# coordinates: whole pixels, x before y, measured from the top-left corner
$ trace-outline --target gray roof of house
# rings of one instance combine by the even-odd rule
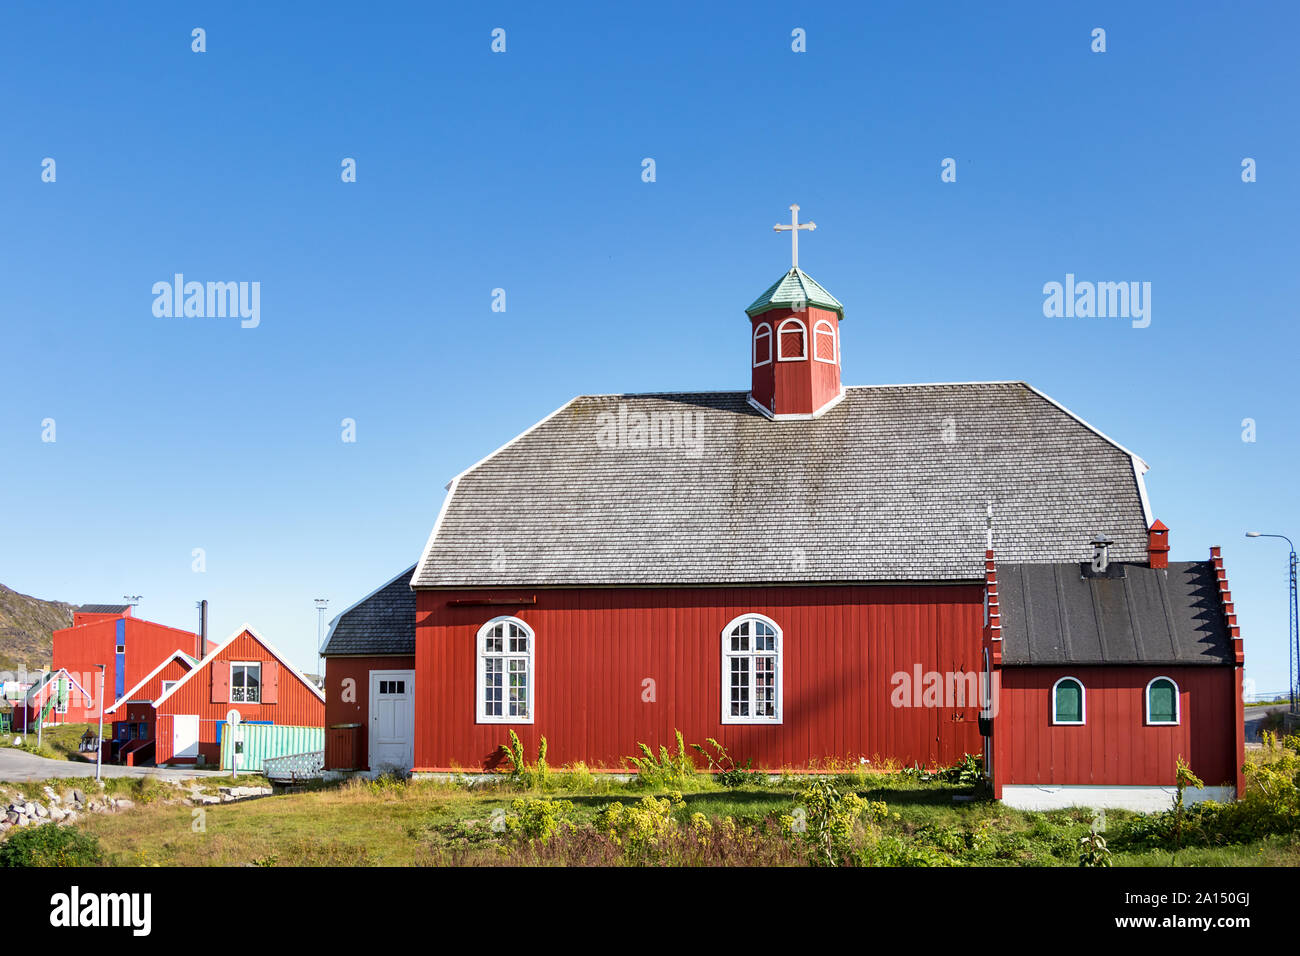
[[[112,614],[122,613],[132,606],[130,605],[87,604],[76,608],[76,612],[83,613]]]
[[[321,656],[358,655],[413,655],[415,651],[416,599],[409,583],[414,570],[412,566],[341,613],[332,621]]]
[[[452,481],[440,520],[411,582],[415,587],[447,587],[799,583],[982,579],[987,503],[992,502],[998,555],[1015,561],[1055,561],[1087,558],[1093,534],[1109,534],[1115,560],[1146,560],[1147,534],[1137,472],[1147,467],[1125,450],[1023,382],[846,388],[843,400],[814,420],[771,421],[748,403],[746,392],[584,396],[572,401]],[[652,427],[637,429],[639,415]]]
[[[1084,577],[1081,563],[1039,564],[1006,564],[997,562],[1004,663],[1027,665],[1091,664],[1229,664],[1235,661],[1228,631],[1212,562],[1170,562],[1167,572],[1140,565],[1122,565],[1123,577]]]

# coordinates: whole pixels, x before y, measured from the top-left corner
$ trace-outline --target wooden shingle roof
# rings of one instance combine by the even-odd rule
[[[415,655],[416,595],[409,585],[415,567],[410,567],[341,613],[332,620],[321,652],[322,656],[359,655]]]
[[[986,505],[992,502],[998,558],[1027,562],[1082,560],[1090,555],[1089,539],[1100,531],[1113,539],[1113,560],[1146,560],[1148,518],[1140,479],[1146,464],[1041,393],[1021,382],[846,388],[843,400],[815,420],[772,422],[748,404],[746,392],[584,396],[575,399],[454,480],[411,584],[416,587],[757,584],[983,579]]]

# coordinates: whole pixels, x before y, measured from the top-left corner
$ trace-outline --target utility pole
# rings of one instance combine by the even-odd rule
[[[1294,717],[1300,716],[1300,649],[1300,607],[1297,596],[1297,555],[1294,544],[1287,536],[1278,534],[1268,534],[1252,531],[1246,533],[1246,537],[1257,538],[1262,537],[1282,539],[1287,542],[1290,550],[1289,557],[1289,625],[1288,634],[1290,714]]]

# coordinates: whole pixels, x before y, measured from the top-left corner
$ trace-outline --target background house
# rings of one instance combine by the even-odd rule
[[[149,674],[130,689],[105,711],[105,737],[110,743],[110,759],[130,765],[148,762],[154,758],[156,741],[154,702],[199,664],[195,658],[178,650],[162,660]]]
[[[238,710],[243,721],[293,727],[322,728],[324,720],[324,695],[251,627],[242,627],[215,648],[154,701],[155,760],[159,765],[195,763],[220,764],[222,727],[230,710]]]
[[[44,726],[77,722],[71,715],[80,712],[95,701],[89,691],[66,669],[60,668],[43,674],[31,684],[21,699],[13,702],[11,721],[14,730],[36,733],[42,722]]]
[[[74,626],[53,631],[53,667],[65,669],[93,694],[98,693],[100,677],[98,665],[104,664],[105,704],[115,701],[153,670],[163,660],[179,649],[200,658],[206,650],[202,638],[196,633],[133,617],[130,605],[86,605],[74,612]],[[99,720],[97,707],[87,707],[85,699],[78,695],[71,703],[67,716],[68,722],[93,722]]]

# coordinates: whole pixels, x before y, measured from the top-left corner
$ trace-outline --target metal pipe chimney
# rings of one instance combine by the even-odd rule
[[[205,656],[206,651],[208,628],[208,601],[205,599],[200,601],[198,606],[200,610],[200,625],[199,634],[197,640],[198,644],[196,657],[200,660]]]

